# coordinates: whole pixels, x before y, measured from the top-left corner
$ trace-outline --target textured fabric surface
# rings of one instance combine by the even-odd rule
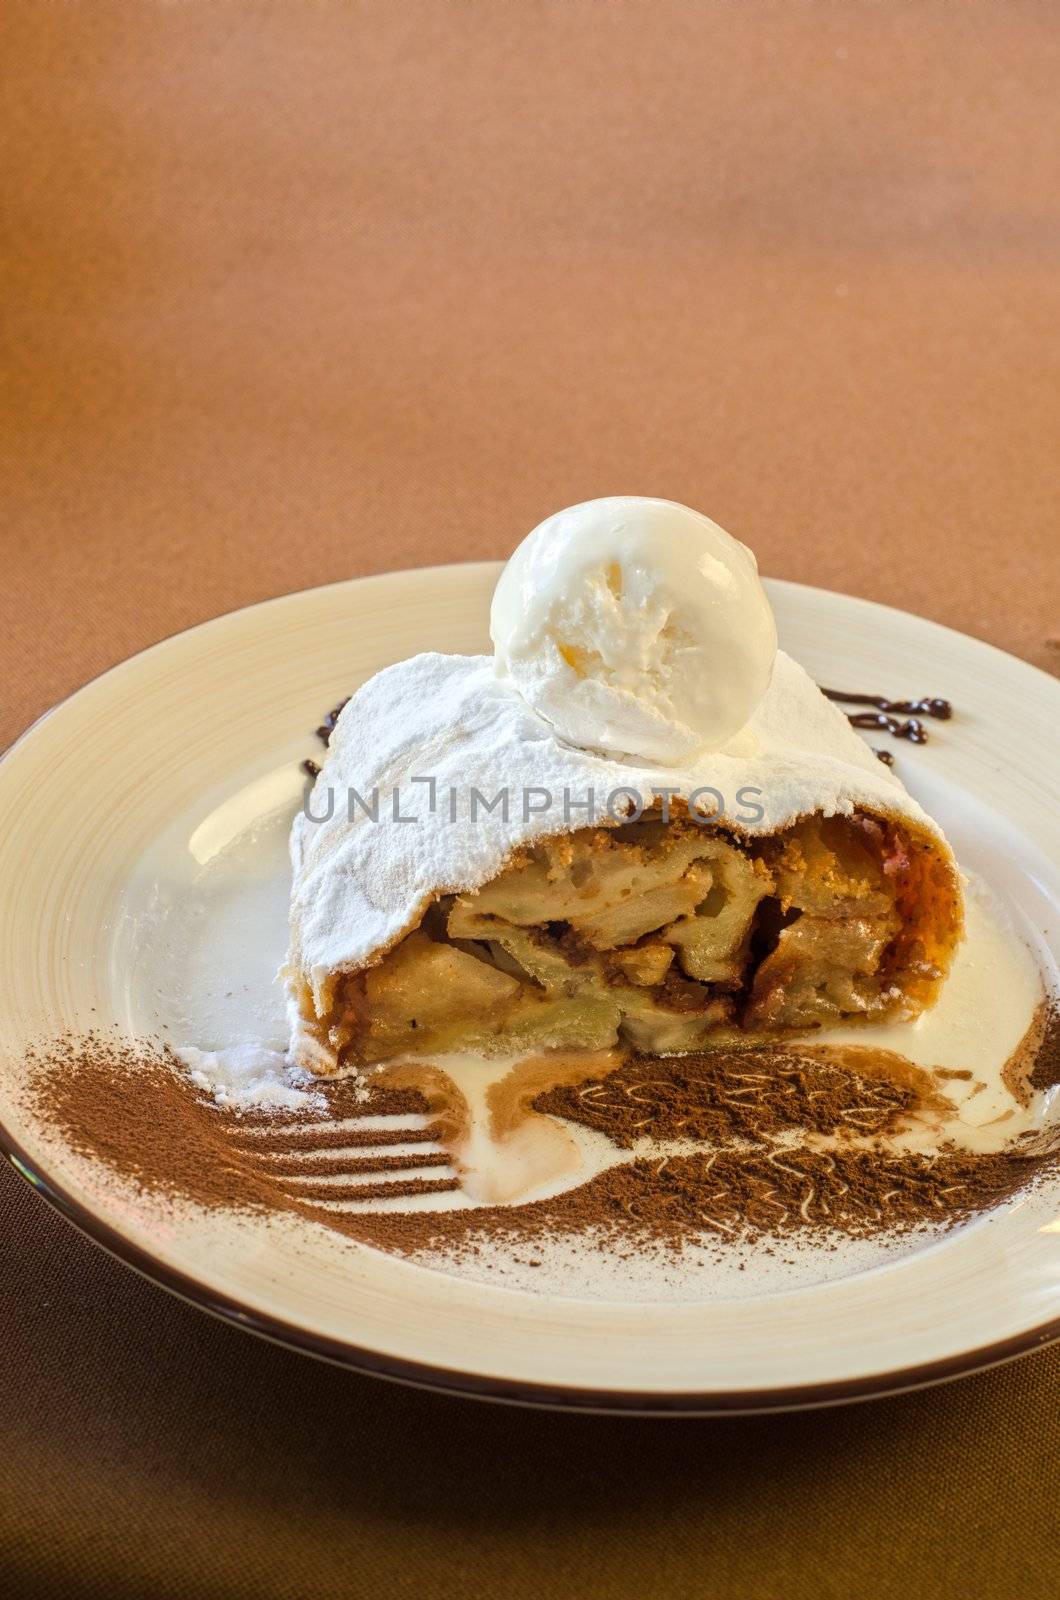
[[[732,4],[690,0],[382,0],[378,3],[9,4],[0,11],[5,401],[1,415],[0,745],[88,677],[155,639],[238,604],[360,572],[503,554],[543,514],[594,493],[657,492],[696,504],[757,548],[764,571],[909,607],[1058,670],[1057,328],[1060,323],[1060,25],[1049,3]],[[470,1404],[359,1379],[250,1339],[167,1296],[95,1250],[5,1170],[0,1175],[0,1571],[17,1594],[124,1597],[527,1596],[1044,1597],[1057,1591],[1057,1349],[930,1392],[801,1416],[676,1423],[552,1416]]]

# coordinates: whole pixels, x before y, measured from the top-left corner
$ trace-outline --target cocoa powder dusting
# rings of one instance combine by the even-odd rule
[[[195,1088],[169,1049],[138,1049],[97,1034],[77,1040],[66,1041],[29,1057],[29,1091],[36,1113],[77,1153],[97,1160],[145,1192],[193,1201],[204,1206],[260,1211],[273,1208],[273,1183],[232,1136],[232,1121]]]
[[[1008,1153],[978,1157],[951,1150],[937,1156],[895,1155],[861,1149],[843,1153],[728,1151],[661,1160],[639,1159],[613,1168],[563,1196],[518,1207],[490,1207],[451,1212],[385,1213],[357,1218],[356,1236],[378,1247],[410,1254],[425,1251],[473,1253],[500,1239],[512,1244],[540,1242],[555,1235],[581,1235],[606,1248],[660,1245],[673,1253],[702,1240],[738,1242],[758,1236],[820,1238],[837,1235],[856,1238],[885,1233],[902,1234],[935,1224],[951,1226],[1006,1199],[1042,1173],[1056,1158]]]
[[[1036,1049],[1033,1067],[1028,1076],[1028,1083],[1033,1090],[1043,1091],[1060,1084],[1060,1008],[1049,1007],[1041,1023],[1041,1036]]]
[[[421,1252],[474,1253],[496,1240],[531,1245],[556,1235],[577,1235],[620,1254],[648,1246],[678,1252],[689,1242],[866,1235],[955,1223],[1000,1203],[1057,1166],[1057,1154],[1029,1139],[1001,1153],[975,1157],[950,1146],[933,1156],[891,1153],[880,1143],[854,1144],[865,1135],[878,1142],[931,1093],[917,1068],[900,1084],[870,1073],[872,1051],[785,1046],[664,1059],[635,1057],[605,1076],[541,1093],[533,1108],[594,1128],[626,1151],[638,1140],[687,1138],[718,1147],[679,1157],[627,1159],[560,1197],[528,1204],[413,1212],[341,1212],[318,1202],[450,1192],[458,1181],[444,1174],[445,1154],[356,1156],[350,1148],[436,1140],[439,1123],[411,1132],[335,1127],[337,1119],[428,1112],[428,1101],[414,1089],[361,1086],[348,1079],[319,1081],[325,1109],[277,1113],[224,1110],[195,1086],[169,1049],[95,1035],[62,1042],[29,1057],[28,1089],[37,1115],[66,1145],[149,1194],[210,1209],[300,1217],[381,1249],[408,1254]],[[828,1152],[777,1142],[797,1129],[841,1138]],[[1054,1015],[1034,1071],[1055,1074],[1059,1029]],[[324,1181],[378,1173],[379,1183]],[[396,1174],[413,1166],[425,1174],[402,1180]]]
[[[316,1198],[341,1199],[350,1192],[341,1186],[284,1183],[297,1173],[307,1177],[392,1170],[411,1164],[405,1158],[329,1159],[326,1151],[355,1145],[427,1141],[433,1137],[431,1127],[409,1133],[359,1132],[329,1126],[342,1118],[426,1112],[424,1097],[408,1090],[370,1089],[366,1100],[352,1080],[320,1081],[325,1111],[239,1112],[222,1108],[194,1085],[177,1058],[166,1046],[138,1046],[92,1034],[30,1055],[28,1085],[36,1113],[76,1152],[99,1161],[142,1191],[207,1207],[263,1213],[290,1212],[319,1220],[323,1215],[308,1202]],[[454,1188],[454,1180],[387,1182],[386,1194],[411,1194]],[[417,1167],[441,1164],[437,1155],[416,1158]],[[290,1153],[309,1148],[314,1155],[293,1163]],[[370,1198],[373,1188],[358,1184],[357,1197]]]
[[[886,1133],[920,1104],[916,1090],[880,1078],[870,1079],[832,1064],[813,1048],[778,1047],[693,1054],[676,1058],[637,1057],[605,1078],[554,1089],[534,1100],[534,1109],[582,1123],[606,1135],[621,1148],[628,1148],[647,1134],[665,1140],[684,1138],[722,1142],[740,1138],[764,1143],[785,1127],[819,1132],[876,1135]]]

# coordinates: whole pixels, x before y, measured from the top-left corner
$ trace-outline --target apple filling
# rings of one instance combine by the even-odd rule
[[[843,817],[809,816],[780,833],[757,840],[655,815],[612,828],[588,828],[519,850],[500,875],[473,893],[438,896],[417,925],[368,969],[334,975],[326,1017],[313,1020],[342,1064],[466,1049],[495,1054],[551,1048],[601,1050],[623,1044],[656,1055],[690,1051],[748,1036],[775,1035],[856,1020],[882,1020],[915,1014],[933,999],[944,974],[961,921],[953,871],[930,836],[862,812]]]

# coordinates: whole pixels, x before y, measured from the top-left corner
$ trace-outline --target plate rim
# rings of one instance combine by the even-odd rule
[[[29,1187],[90,1242],[165,1291],[224,1322],[263,1339],[369,1377],[383,1378],[408,1386],[473,1399],[547,1410],[646,1416],[697,1416],[748,1415],[821,1408],[910,1392],[998,1366],[1060,1341],[1060,1318],[973,1350],[885,1373],[821,1383],[764,1389],[651,1391],[598,1389],[498,1377],[415,1361],[331,1337],[252,1308],[157,1258],[86,1208],[38,1165],[0,1123],[0,1152]]]
[[[997,1366],[1060,1341],[1060,1316],[1001,1339],[931,1361],[882,1372],[795,1386],[714,1390],[649,1390],[594,1388],[496,1376],[417,1361],[325,1334],[254,1308],[151,1254],[81,1202],[25,1150],[0,1119],[0,1153],[28,1186],[91,1242],[151,1282],[213,1316],[254,1335],[353,1371],[436,1392],[542,1409],[648,1416],[716,1416],[810,1409],[908,1392]],[[74,699],[176,641],[229,619],[285,605],[328,590],[445,573],[500,570],[501,561],[472,561],[414,567],[344,579],[255,601],[168,634],[104,669],[41,713],[0,753],[1,768],[48,718]],[[1051,686],[1048,693],[1060,696],[1060,681],[1043,669],[988,642],[912,612],[844,592],[777,578],[767,580],[772,586],[855,604],[885,618],[915,619],[922,626],[987,651]]]

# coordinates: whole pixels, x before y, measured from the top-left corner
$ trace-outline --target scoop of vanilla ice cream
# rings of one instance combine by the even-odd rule
[[[571,745],[672,765],[725,744],[746,724],[768,688],[777,646],[775,622],[751,551],[706,517],[680,504],[655,498],[613,497],[586,502],[555,514],[532,531],[509,559],[492,597],[491,624],[497,671]]]

